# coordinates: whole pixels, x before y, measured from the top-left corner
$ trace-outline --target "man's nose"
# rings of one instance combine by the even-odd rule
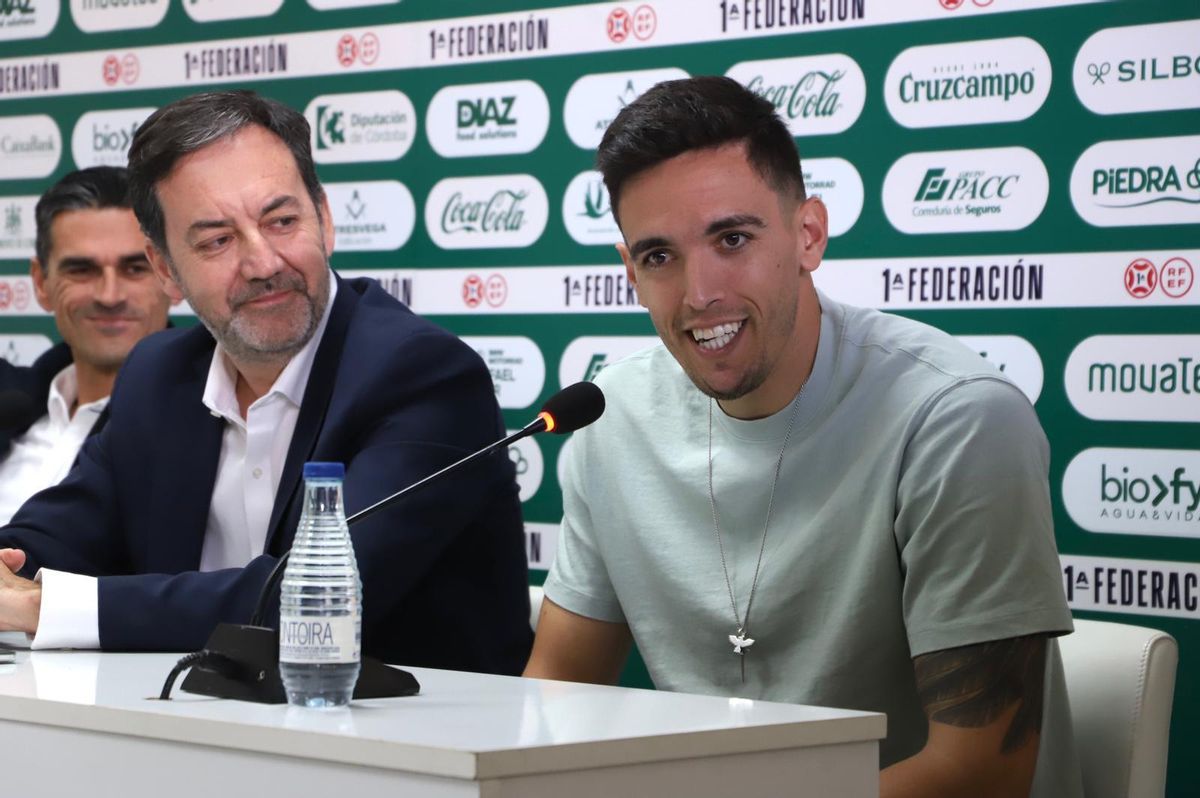
[[[279,257],[273,246],[260,231],[255,230],[242,237],[240,242],[239,265],[242,276],[245,280],[266,279],[279,272]]]
[[[122,304],[126,298],[126,288],[124,280],[116,268],[102,268],[100,278],[100,284],[95,298],[98,303],[108,307],[112,307]]]
[[[684,290],[684,302],[691,310],[702,311],[725,298],[727,277],[719,263],[703,255],[694,255],[686,258],[684,262],[682,272],[685,283]]]

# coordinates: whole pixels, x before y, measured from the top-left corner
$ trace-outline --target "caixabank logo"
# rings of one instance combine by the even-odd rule
[[[1084,339],[1069,356],[1064,377],[1068,399],[1081,415],[1094,420],[1141,422],[1200,422],[1200,335],[1100,335]]]
[[[1076,163],[1071,175],[1070,190],[1075,209],[1086,222],[1095,226],[1126,226],[1200,223],[1200,135],[1099,142],[1085,150]]]
[[[96,166],[125,166],[128,160],[127,155],[132,139],[138,128],[156,109],[151,107],[102,111],[90,111],[82,114],[73,129],[71,142],[73,159],[78,169]]]
[[[593,149],[597,148],[605,130],[623,108],[652,86],[662,81],[688,78],[688,73],[676,67],[638,71],[607,73],[585,75],[573,83],[566,96],[563,114],[565,128],[570,139],[577,146],[584,149]]]
[[[0,117],[0,179],[35,178],[47,177],[55,170],[61,157],[62,147],[61,135],[57,125],[50,116],[43,114],[20,116]]]
[[[383,180],[348,183],[328,183],[324,185],[332,215],[338,251],[393,251],[405,246],[413,231],[416,217],[415,201],[407,187],[395,180]]]
[[[45,37],[53,30],[58,20],[60,5],[60,0],[4,0],[0,5],[0,41]]]
[[[896,229],[909,234],[1019,230],[1029,226],[1040,216],[1048,197],[1049,181],[1045,166],[1035,153],[1023,147],[914,153],[900,157],[887,172],[883,188],[883,203],[886,216]]]
[[[568,185],[563,198],[562,211],[564,225],[572,239],[582,245],[612,245],[624,240],[613,216],[609,194],[600,172],[589,170],[576,175]]]
[[[1050,61],[1044,49],[1034,40],[1024,37],[1005,38],[915,47],[902,51],[890,65],[885,80],[884,96],[889,112],[898,123],[908,128],[920,128],[1016,121],[1029,118],[1043,106],[1050,89],[1052,78]]]
[[[1075,456],[1068,465],[1063,478],[1062,492],[1063,502],[1072,520],[1080,527],[1091,532],[1155,536],[1200,538],[1200,451],[1120,448],[1089,448]]]
[[[1099,31],[1086,40],[1077,54],[1073,68],[1073,80],[1076,93],[1083,105],[1097,114],[1117,114],[1200,108],[1200,18],[1173,22],[1110,28]]]
[[[408,152],[412,145],[416,129],[416,114],[412,103],[406,95],[396,90],[379,91],[318,96],[307,105],[305,114],[310,126],[314,160],[320,164],[399,160]]]
[[[549,103],[544,91],[537,83],[527,80],[450,86],[441,89],[434,96],[427,110],[425,122],[429,143],[440,156],[448,158],[527,153],[533,151],[542,143],[548,130],[550,117]]]
[[[461,339],[479,355],[487,366],[492,378],[497,402],[503,409],[524,409],[533,404],[544,389],[546,372],[545,361],[541,350],[532,339],[522,336],[465,336]]]
[[[841,133],[851,127],[860,116],[866,100],[866,85],[863,72],[855,60],[844,54],[826,55],[741,62],[730,68],[727,75],[771,102],[794,136],[802,136]]]
[[[207,22],[268,16],[272,15],[282,7],[284,0],[185,0],[182,4],[186,13],[196,22]]]
[[[426,201],[424,217],[427,231],[436,245],[443,249],[516,248],[530,246],[540,238],[548,221],[548,199],[542,184],[527,173],[471,178],[447,178],[435,184]]]
[[[157,26],[164,19],[169,4],[168,0],[71,0],[70,4],[72,16],[77,26],[86,33],[95,33],[121,30],[147,28]]]

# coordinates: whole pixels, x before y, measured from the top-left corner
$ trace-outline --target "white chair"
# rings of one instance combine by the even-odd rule
[[[1169,635],[1159,630],[1123,624],[1075,619],[1075,633],[1058,639],[1062,658],[1086,798],[1148,798],[1164,796],[1170,723],[1178,657],[1178,643]]]
[[[532,629],[536,632],[537,625],[544,594],[544,589],[540,586],[529,586],[530,604],[530,624]]]

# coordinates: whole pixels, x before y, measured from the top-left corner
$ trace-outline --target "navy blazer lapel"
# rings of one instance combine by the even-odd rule
[[[329,319],[315,357],[277,491],[266,538],[266,553],[280,554],[289,546],[294,530],[283,529],[294,502],[300,502],[303,465],[310,458],[325,420],[344,346],[346,335],[359,295],[353,288],[334,273],[332,278],[338,280],[338,288]]]

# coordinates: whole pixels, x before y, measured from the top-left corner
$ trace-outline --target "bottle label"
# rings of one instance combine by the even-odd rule
[[[359,662],[361,645],[360,634],[360,620],[354,616],[320,617],[291,617],[283,616],[280,620],[280,639],[279,662],[298,664],[334,664]]]

